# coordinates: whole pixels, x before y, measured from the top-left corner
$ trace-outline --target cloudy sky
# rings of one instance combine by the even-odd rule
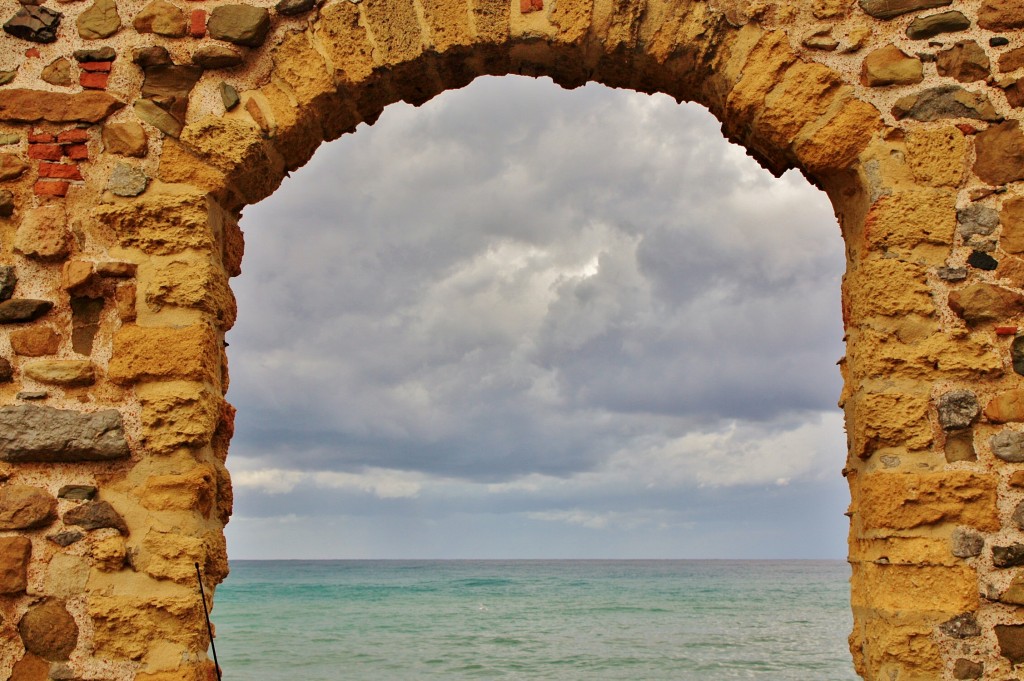
[[[233,558],[452,558],[637,557],[844,558],[848,492],[840,474],[845,453],[836,362],[843,353],[838,286],[844,257],[838,228],[826,197],[793,172],[777,180],[721,137],[718,123],[701,107],[594,85],[568,92],[543,79],[486,78],[416,108],[395,104],[373,125],[325,146],[271,198],[245,211],[246,253],[242,276],[234,281],[241,319],[230,333],[231,400],[240,410],[229,462],[236,490],[235,514],[227,530]]]

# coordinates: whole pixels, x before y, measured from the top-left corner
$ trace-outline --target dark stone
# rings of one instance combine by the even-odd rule
[[[988,254],[979,250],[975,250],[967,257],[967,264],[979,270],[994,271],[998,266],[998,261]]]
[[[66,547],[84,538],[85,536],[82,532],[74,531],[66,531],[50,535],[47,535],[47,539],[60,546]]]
[[[955,557],[966,558],[978,556],[982,552],[984,545],[984,538],[980,533],[966,528],[956,528],[951,536],[951,552]]]
[[[974,235],[987,236],[991,235],[1000,224],[999,213],[995,209],[979,204],[971,204],[963,208],[957,210],[958,232],[965,240]]]
[[[8,299],[0,303],[0,324],[20,323],[33,321],[43,316],[53,307],[53,303],[49,301],[30,299]]]
[[[90,501],[68,511],[64,514],[63,521],[66,525],[76,525],[88,530],[94,530],[104,528],[113,528],[123,535],[129,534],[127,525],[122,517],[107,501]]]
[[[909,118],[924,122],[953,118],[967,118],[991,122],[1002,120],[986,94],[973,93],[955,85],[948,85],[928,89],[920,93],[909,95],[898,100],[893,108],[893,115],[898,119]]]
[[[1014,665],[1021,664],[1024,660],[1024,625],[997,625],[994,627],[1001,654],[1009,660]]]
[[[961,82],[971,82],[988,79],[992,67],[989,58],[981,46],[973,40],[959,41],[952,47],[937,54],[937,70],[940,76],[952,77]]]
[[[10,217],[14,212],[15,207],[14,194],[8,190],[0,190],[0,217]]]
[[[58,28],[63,14],[40,6],[22,6],[14,16],[3,25],[3,30],[12,36],[33,42],[44,43],[51,43],[56,41]]]
[[[955,390],[941,395],[937,400],[938,417],[943,429],[948,431],[966,428],[971,425],[980,413],[980,405],[975,394],[968,390]]]
[[[115,60],[117,55],[116,51],[111,47],[106,47],[74,50],[73,56],[77,62],[81,63],[98,62],[110,62]]]
[[[990,440],[990,445],[995,456],[1004,461],[1011,463],[1024,463],[1024,433],[1010,429],[1006,429],[995,435]]]
[[[967,612],[959,615],[939,625],[939,629],[945,634],[953,638],[962,639],[977,637],[981,634],[981,630],[976,620],[974,613]]]
[[[992,47],[999,47],[1008,45],[1011,42],[1007,38],[1000,36],[996,36],[989,39],[989,45]]]
[[[1014,567],[1024,565],[1024,544],[1017,543],[1007,546],[996,546],[992,547],[992,558],[994,566],[1000,568]]]
[[[10,383],[13,379],[13,367],[8,359],[0,357],[0,383]]]
[[[316,0],[282,0],[275,5],[275,9],[277,13],[286,16],[291,16],[301,14],[312,10],[316,5]]]
[[[226,46],[220,45],[209,45],[198,49],[192,56],[192,63],[204,69],[209,69],[230,68],[242,64],[244,60],[242,55],[236,50]]]
[[[22,391],[16,394],[17,399],[22,400],[41,400],[46,399],[49,395],[47,391]]]
[[[72,319],[72,349],[77,353],[87,356],[91,354],[95,336],[99,329],[99,322],[104,306],[104,298],[80,297],[71,298]]]
[[[859,0],[860,8],[872,17],[883,19],[890,19],[900,15],[924,9],[929,9],[951,5],[953,0]]]
[[[271,27],[269,12],[264,8],[254,7],[247,5],[232,4],[216,6],[211,12],[207,25],[207,30],[210,37],[216,39],[247,47],[258,47],[263,44]]]
[[[1018,529],[1024,529],[1024,502],[1020,502],[1016,507],[1011,517],[1011,519]]]
[[[55,462],[59,463],[107,460],[127,457],[131,454],[124,434],[120,412],[113,410],[86,413],[43,406],[18,405],[0,407],[0,460],[11,462]]]
[[[144,70],[158,66],[169,66],[173,64],[172,60],[167,49],[161,46],[150,46],[152,47],[142,48],[134,51],[133,56],[133,62],[139,66]]]
[[[966,268],[940,267],[937,271],[938,277],[946,281],[961,281],[967,278],[967,272]]]
[[[0,530],[19,530],[34,529],[50,525],[56,518],[56,499],[41,488],[23,485],[15,485],[5,484],[0,490]]]
[[[61,487],[57,494],[58,498],[86,501],[93,500],[98,492],[96,486],[84,485],[66,485]]]
[[[0,301],[4,301],[10,299],[14,292],[17,282],[16,272],[14,266],[0,266]]]
[[[78,636],[78,628],[73,618],[66,608],[64,602],[56,599],[47,599],[44,603],[31,607],[18,624],[18,630],[26,650],[46,660],[53,661],[67,660],[77,644]]]
[[[984,664],[961,658],[954,663],[953,672],[954,679],[961,680],[979,679],[983,677],[984,671]]]
[[[963,31],[971,27],[971,21],[962,13],[956,10],[928,16],[915,18],[908,27],[906,33],[909,38],[916,40],[925,40],[944,33]]]
[[[1024,336],[1016,336],[1011,344],[1011,358],[1014,371],[1020,375],[1024,375]]]
[[[230,111],[239,105],[240,101],[240,97],[236,89],[228,83],[222,82],[220,86],[220,91],[225,110]]]

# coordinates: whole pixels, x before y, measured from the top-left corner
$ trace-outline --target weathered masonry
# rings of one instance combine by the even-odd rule
[[[863,678],[890,681],[1021,678],[1024,650],[1024,129],[1024,4],[1018,0],[327,0],[251,0],[3,0],[0,41],[0,628],[0,678],[108,681],[194,681],[212,677],[193,563],[202,565],[209,595],[227,571],[222,529],[231,512],[231,486],[224,464],[233,423],[222,337],[236,316],[228,279],[240,272],[243,245],[238,220],[242,208],[271,194],[285,173],[304,164],[318,145],[373,120],[392,101],[419,103],[484,74],[546,75],[567,88],[591,81],[702,102],[723,122],[723,132],[776,174],[795,166],[832,198],[849,258],[842,296],[848,347],[842,367],[849,450],[845,473],[851,487],[852,656]]]

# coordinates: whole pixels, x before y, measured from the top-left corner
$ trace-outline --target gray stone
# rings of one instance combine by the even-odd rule
[[[105,528],[113,528],[123,535],[128,535],[128,528],[123,518],[107,501],[89,501],[64,513],[63,522],[67,525],[74,525],[82,527],[87,530],[93,530]]]
[[[952,0],[858,0],[863,11],[873,17],[883,19],[889,19],[914,11],[952,5]]]
[[[49,599],[43,603],[31,607],[18,624],[19,633],[26,650],[46,660],[53,661],[67,660],[76,646],[78,638],[78,628],[73,618],[62,601],[55,599]]]
[[[19,400],[45,400],[50,394],[46,391],[19,391],[15,397]]]
[[[940,424],[946,431],[963,429],[971,425],[980,413],[980,405],[975,394],[968,390],[955,390],[941,395],[937,401],[937,407]]]
[[[974,235],[986,236],[991,235],[1000,223],[998,211],[985,205],[977,204],[971,204],[963,208],[957,210],[958,232],[965,240]]]
[[[953,678],[959,680],[979,679],[983,677],[984,671],[984,665],[979,662],[975,662],[964,658],[960,658],[955,661],[953,669]]]
[[[106,46],[105,47],[75,50],[72,55],[78,63],[99,62],[110,62],[115,60],[117,55],[115,51],[112,47]]]
[[[56,499],[41,488],[23,485],[7,485],[0,487],[0,530],[23,530],[40,528],[51,524],[56,518]]]
[[[940,278],[946,281],[961,281],[967,278],[967,269],[962,267],[947,267],[946,266],[938,268],[937,273]]]
[[[127,197],[137,196],[145,191],[148,185],[149,179],[140,168],[123,163],[118,163],[113,170],[107,184],[106,190],[118,196]]]
[[[1011,344],[1011,358],[1014,371],[1020,375],[1024,375],[1024,336],[1016,336]]]
[[[0,324],[20,323],[33,321],[43,316],[53,307],[53,303],[49,301],[30,299],[8,299],[0,303]]]
[[[263,44],[271,27],[270,15],[266,9],[244,5],[222,5],[212,9],[207,26],[209,37],[248,47],[257,47]]]
[[[998,568],[1016,567],[1024,564],[1024,544],[1016,543],[1008,546],[996,546],[992,547],[992,561],[994,566]]]
[[[281,0],[275,6],[275,11],[279,14],[286,16],[291,16],[301,14],[312,10],[316,5],[317,0]]]
[[[14,287],[17,286],[17,276],[12,265],[0,265],[0,301],[9,300],[14,293]]]
[[[3,24],[3,30],[10,35],[33,42],[44,43],[51,43],[56,41],[58,28],[63,14],[44,7],[34,6],[22,6],[10,20]]]
[[[953,532],[950,539],[950,550],[953,555],[960,558],[966,558],[979,556],[984,546],[984,539],[981,534],[968,528],[958,527]]]
[[[244,60],[243,55],[236,50],[226,46],[220,45],[207,45],[196,50],[192,57],[192,62],[196,65],[204,69],[209,69],[230,68],[242,64]]]
[[[59,546],[66,547],[84,538],[85,536],[82,532],[74,531],[66,531],[46,536],[48,537],[46,538]]]
[[[96,486],[86,485],[63,485],[58,492],[58,498],[86,501],[93,500],[98,492]]]
[[[0,460],[10,462],[68,462],[110,460],[130,456],[130,450],[124,435],[121,416],[117,410],[107,410],[91,413],[83,413],[44,406],[19,405],[0,407]]]
[[[134,102],[133,108],[136,114],[141,120],[152,125],[162,132],[174,138],[178,138],[183,130],[183,123],[178,120],[151,100],[147,99],[139,99]]]
[[[981,630],[973,613],[967,612],[959,615],[939,625],[939,630],[948,636],[959,639],[971,638],[980,636]]]
[[[970,28],[971,22],[963,13],[955,10],[928,16],[915,18],[908,27],[906,32],[908,37],[915,40],[925,40],[944,33],[963,31]]]
[[[236,89],[231,85],[223,81],[220,86],[220,91],[223,103],[227,111],[231,111],[240,104],[240,97]]]
[[[76,22],[79,34],[84,40],[93,40],[102,39],[112,36],[120,30],[122,24],[118,14],[115,0],[96,0],[93,4],[80,14]]]
[[[992,122],[1000,120],[1001,116],[997,112],[986,94],[973,93],[955,84],[927,89],[920,93],[908,95],[898,100],[893,108],[893,115],[898,119],[909,118],[924,122],[953,118],[967,118]]]
[[[1014,665],[1021,664],[1024,660],[1024,625],[1015,625],[999,624],[994,627],[1001,655],[1005,657]]]
[[[997,434],[990,439],[990,445],[995,456],[1004,461],[1011,463],[1020,463],[1024,462],[1024,433],[1014,430],[1006,429]]]

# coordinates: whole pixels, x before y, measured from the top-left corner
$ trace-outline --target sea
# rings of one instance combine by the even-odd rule
[[[487,679],[573,681],[718,681],[741,679],[772,681],[857,681],[846,640],[852,625],[849,602],[849,565],[836,561],[631,560],[520,560],[498,561],[334,560],[330,561],[232,561],[230,577],[218,587],[211,617],[216,628],[215,649],[225,681],[386,681]]]

